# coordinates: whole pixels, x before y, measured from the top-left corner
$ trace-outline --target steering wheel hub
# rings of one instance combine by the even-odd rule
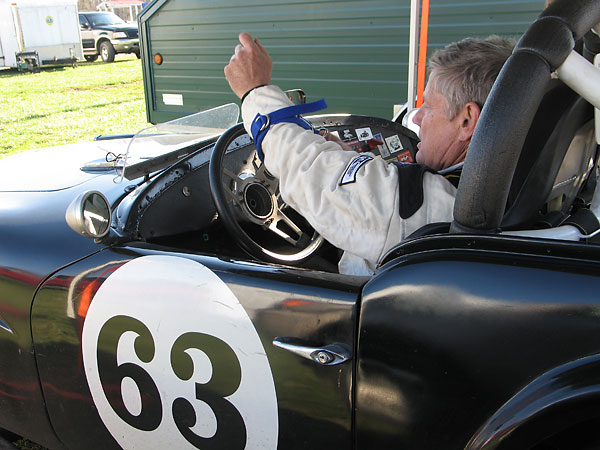
[[[245,186],[243,192],[243,207],[248,211],[248,217],[258,224],[264,224],[265,222],[273,213],[276,202],[276,198],[269,192],[268,188],[258,181],[252,181]]]

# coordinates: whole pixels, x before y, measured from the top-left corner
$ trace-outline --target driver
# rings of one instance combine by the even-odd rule
[[[451,221],[458,177],[483,105],[500,70],[512,51],[514,43],[496,36],[483,39],[466,38],[437,51],[429,60],[429,78],[423,97],[423,104],[412,120],[420,127],[420,140],[416,156],[417,164],[391,164],[368,153],[357,153],[343,148],[338,140],[330,135],[324,137],[295,123],[283,122],[271,125],[263,131],[261,145],[266,168],[280,180],[281,195],[288,204],[303,215],[324,238],[345,252],[339,262],[340,274],[371,275],[379,259],[391,248],[425,224]],[[242,116],[246,131],[252,136],[252,124],[258,114],[267,115],[293,104],[278,86],[271,85],[272,60],[260,41],[247,33],[240,33],[238,44],[224,72],[232,91],[242,99]]]

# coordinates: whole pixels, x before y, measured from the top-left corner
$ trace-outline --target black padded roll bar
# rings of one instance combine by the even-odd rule
[[[580,39],[586,32],[600,21],[600,0],[555,0],[530,27],[519,41],[513,53],[504,66],[484,107],[468,151],[454,207],[454,220],[449,231],[467,233],[492,233],[498,230],[503,216],[513,174],[530,125],[545,92],[552,72],[563,63],[573,48],[576,40]]]

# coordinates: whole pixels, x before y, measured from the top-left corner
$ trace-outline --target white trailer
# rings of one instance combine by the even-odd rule
[[[70,0],[0,0],[0,67],[12,67],[21,70],[36,70],[42,65],[67,63],[74,64],[79,60],[83,59],[83,53],[79,31],[79,21],[76,1]]]

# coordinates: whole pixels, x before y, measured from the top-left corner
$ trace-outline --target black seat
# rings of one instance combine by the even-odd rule
[[[576,137],[588,131],[583,127],[593,119],[593,107],[586,101],[558,80],[552,80],[550,88],[540,104],[523,146],[515,171],[509,192],[506,211],[501,223],[502,230],[527,229],[533,227],[538,220],[548,213],[558,210],[566,215],[573,201],[580,190],[591,169],[590,161],[595,157],[594,146],[582,150],[571,145]],[[564,169],[565,165],[569,166],[568,170]],[[582,161],[572,161],[576,158]]]
[[[573,145],[577,137],[587,134],[593,138],[593,130],[592,123],[594,111],[591,105],[559,80],[551,80],[549,87],[537,111],[523,146],[514,174],[508,197],[506,211],[501,224],[501,230],[519,230],[560,225],[569,215],[571,205],[580,191],[592,167],[591,162],[595,156],[595,146],[592,141],[582,149],[580,143]],[[451,223],[436,223],[424,225],[408,237],[412,238],[448,232]]]

